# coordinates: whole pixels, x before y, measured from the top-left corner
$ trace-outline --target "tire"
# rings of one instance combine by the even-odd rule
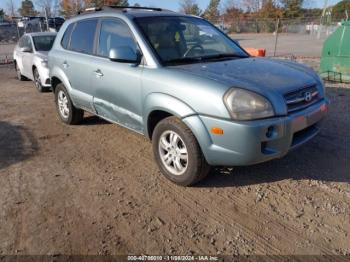
[[[24,81],[26,79],[21,73],[20,69],[17,64],[18,63],[15,63],[15,67],[17,78],[19,81]]]
[[[34,82],[36,87],[39,92],[43,92],[46,91],[46,88],[42,86],[40,76],[38,71],[37,68],[34,68],[33,73]]]
[[[175,117],[169,117],[159,122],[154,131],[152,136],[153,150],[155,159],[163,175],[170,180],[175,183],[182,186],[190,186],[195,184],[206,177],[210,171],[210,167],[207,163],[196,139],[190,129],[179,119]]]
[[[75,125],[79,123],[83,119],[84,111],[75,107],[74,106],[72,102],[66,89],[62,83],[61,83],[56,86],[55,91],[55,98],[56,108],[59,116],[62,121],[66,124],[71,125]]]

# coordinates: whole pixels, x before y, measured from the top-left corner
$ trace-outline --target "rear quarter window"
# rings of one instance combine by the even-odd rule
[[[72,33],[70,42],[69,47],[70,50],[87,54],[92,54],[93,52],[95,35],[97,23],[97,19],[88,19],[90,20],[86,20],[78,22],[77,23]]]
[[[74,24],[70,24],[66,30],[63,37],[61,41],[61,44],[63,48],[67,49],[68,47],[69,42],[72,30],[74,26]]]

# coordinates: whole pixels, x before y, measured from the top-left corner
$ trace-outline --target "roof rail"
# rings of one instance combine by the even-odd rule
[[[103,9],[99,7],[88,7],[90,8],[85,8],[87,9],[77,11],[76,15],[79,15],[87,13],[100,11]]]
[[[107,5],[106,7],[118,9],[133,9],[144,10],[159,11],[163,11],[163,9],[159,8],[148,7],[134,6],[121,6],[111,5]]]
[[[83,11],[86,12],[92,12],[99,11],[102,9],[99,7],[91,7],[87,8]]]
[[[127,9],[145,10],[158,11],[166,11],[165,9],[149,7],[128,6],[126,6],[108,5],[106,5],[102,7],[90,7],[85,9],[81,11],[78,11],[77,14],[78,15],[86,13],[101,11],[107,8],[116,9],[122,10],[123,12],[127,12]]]

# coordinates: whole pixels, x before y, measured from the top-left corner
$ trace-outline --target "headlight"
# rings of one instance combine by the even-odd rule
[[[41,63],[42,66],[46,68],[48,68],[48,61],[46,60],[42,60]]]
[[[232,118],[236,120],[249,120],[265,118],[269,117],[274,116],[274,112],[271,103],[265,98],[253,92],[237,88],[234,88],[229,90],[226,94],[224,98],[224,102],[229,111]]]

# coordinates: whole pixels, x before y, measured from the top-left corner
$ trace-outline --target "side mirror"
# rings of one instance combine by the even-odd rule
[[[123,47],[114,48],[110,49],[109,54],[109,59],[112,61],[123,63],[129,63],[136,64],[140,64],[141,60],[141,55],[137,52],[136,52],[131,48],[127,46],[121,46]]]
[[[25,52],[28,53],[32,52],[32,49],[27,46],[23,47],[21,47],[20,50],[21,52]]]

